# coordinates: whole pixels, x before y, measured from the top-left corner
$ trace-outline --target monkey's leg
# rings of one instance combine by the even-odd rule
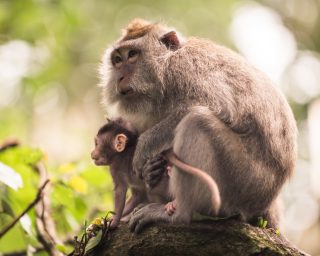
[[[188,222],[191,220],[193,203],[190,204],[191,208],[187,208],[185,214],[183,212],[184,206],[187,204],[181,204],[181,197],[179,202],[177,201],[178,214],[175,212],[171,217],[167,213],[164,204],[157,204],[153,203],[146,206],[133,213],[129,223],[130,229],[136,233],[140,232],[143,228],[145,226],[151,223],[164,222],[173,222],[171,221],[180,222]],[[174,170],[175,168],[171,171],[171,176],[169,179],[169,183],[172,188],[176,185],[182,186],[184,190],[188,190],[187,194],[191,192],[195,194],[198,193],[191,187],[186,186],[181,182],[176,182],[176,175],[173,174],[178,170]],[[189,143],[185,147],[185,151],[191,150],[194,146]],[[160,146],[159,154],[166,149],[170,148],[169,144],[167,144],[168,148]],[[193,130],[191,135],[187,135],[193,138],[195,134],[198,134],[198,131]],[[163,128],[166,132],[166,124],[171,128],[171,133],[173,128],[165,122]],[[198,152],[200,147],[200,153],[202,149],[201,145],[199,147],[195,147]],[[162,145],[163,145],[163,141],[154,140]],[[208,192],[208,202],[210,202],[210,195]],[[177,196],[173,193],[173,199]],[[207,159],[204,159],[204,162],[207,162]],[[189,138],[187,137],[184,139],[189,140]],[[172,192],[176,192],[173,188]],[[168,138],[163,138],[164,141]],[[196,152],[192,151],[193,155]],[[152,170],[152,166],[149,168]],[[188,199],[188,204],[190,201]],[[149,140],[152,141],[152,139]],[[156,147],[156,145],[153,146]]]
[[[184,162],[205,171],[215,179],[219,188],[222,202],[220,212],[227,216],[240,214],[245,222],[256,216],[270,216],[268,212],[271,204],[277,196],[281,184],[278,180],[277,174],[262,157],[257,156],[255,152],[260,155],[262,145],[253,135],[247,139],[232,131],[206,107],[195,107],[177,126],[173,147],[175,154]],[[172,217],[167,215],[163,205],[153,205],[142,208],[131,218],[130,225],[133,230],[138,231],[146,224],[159,221],[190,222],[193,211],[205,214],[213,214],[211,206],[211,195],[205,184],[195,177],[182,171],[174,168],[169,182],[172,194],[177,203],[176,210]]]
[[[176,129],[176,134],[173,147],[175,154],[184,162],[207,172],[217,183],[221,197],[221,206],[220,213],[226,216],[230,216],[239,213],[244,221],[250,221],[251,218],[260,216],[265,218],[268,222],[270,227],[276,225],[277,221],[277,216],[274,212],[273,202],[275,201],[282,183],[280,175],[274,160],[265,154],[267,145],[260,141],[260,136],[254,133],[249,136],[236,134],[218,118],[206,107],[194,107],[190,113],[180,122]],[[206,215],[208,214],[213,215],[210,202],[210,194],[206,186],[200,180],[185,173],[181,170],[174,170],[170,182],[170,190],[177,202],[176,211],[172,216],[178,221],[190,221],[193,210]]]
[[[115,184],[114,198],[115,208],[115,214],[112,218],[112,221],[110,227],[112,228],[116,228],[119,223],[120,219],[121,219],[125,203],[127,188],[124,184]]]
[[[147,224],[161,222],[182,222],[187,223],[191,221],[192,212],[198,210],[200,204],[205,204],[206,210],[210,209],[211,199],[210,201],[211,196],[203,183],[202,183],[195,177],[173,167],[171,171],[171,175],[169,181],[170,190],[172,195],[176,202],[176,210],[170,217],[167,213],[165,205],[157,204],[149,204],[133,214],[129,223],[131,230],[137,233]],[[209,142],[208,134],[203,134],[196,123],[200,120],[195,120],[191,112],[181,121],[184,125],[178,125],[176,129],[176,135],[173,146],[174,147],[174,151],[180,159],[186,163],[201,169],[204,170],[211,169],[213,164],[211,159],[213,158],[211,145]],[[187,119],[187,122],[183,121]],[[205,164],[209,166],[204,166]]]
[[[147,192],[138,190],[132,189],[131,188],[132,194],[132,195],[128,201],[126,203],[123,211],[122,216],[125,216],[131,213],[133,209],[141,203],[143,203],[147,201],[146,193]]]

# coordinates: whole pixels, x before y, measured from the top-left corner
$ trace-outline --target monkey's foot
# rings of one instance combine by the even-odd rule
[[[176,209],[176,201],[174,200],[168,203],[164,206],[165,208],[166,213],[170,216],[173,215]]]
[[[130,230],[136,234],[140,232],[143,228],[152,223],[165,222],[170,222],[172,217],[167,214],[165,208],[163,204],[151,203],[153,204],[149,204],[133,213],[129,222],[129,226]]]

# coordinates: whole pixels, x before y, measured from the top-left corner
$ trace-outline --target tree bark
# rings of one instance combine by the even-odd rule
[[[141,234],[135,235],[129,231],[128,225],[124,224],[120,225],[116,230],[111,232],[105,244],[95,255],[113,256],[116,255],[144,256],[149,255],[155,256],[182,255],[195,256],[210,255],[254,255],[258,256],[269,255],[275,256],[276,255],[308,255],[300,251],[296,248],[285,238],[281,235],[276,233],[274,229],[264,229],[256,227],[234,220],[224,220],[222,221],[196,222],[189,225],[174,225],[160,224],[151,226],[145,229]]]

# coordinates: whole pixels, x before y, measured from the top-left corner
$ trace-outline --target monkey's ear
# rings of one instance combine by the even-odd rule
[[[180,42],[177,35],[175,31],[170,31],[161,37],[160,40],[168,49],[175,50],[180,46]]]
[[[124,134],[118,134],[115,136],[114,143],[114,148],[117,152],[121,152],[125,150],[127,141],[128,141],[128,137]]]

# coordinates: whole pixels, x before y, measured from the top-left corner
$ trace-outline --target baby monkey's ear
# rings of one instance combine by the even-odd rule
[[[118,134],[115,136],[114,143],[114,147],[115,151],[119,152],[123,152],[125,150],[127,141],[128,141],[128,137],[124,134]]]

